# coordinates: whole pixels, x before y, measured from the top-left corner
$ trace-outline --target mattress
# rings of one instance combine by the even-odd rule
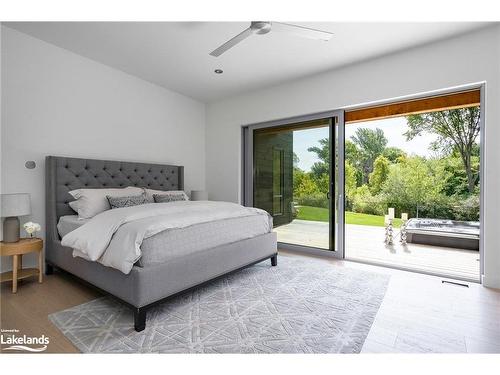
[[[146,267],[163,263],[178,258],[191,255],[195,253],[219,246],[259,236],[272,231],[272,219],[262,215],[252,215],[212,221],[198,224],[183,228],[166,230],[144,240],[141,246],[142,256],[135,265],[142,267]],[[61,237],[92,219],[83,220],[78,219],[78,215],[67,215],[60,218],[57,227]]]

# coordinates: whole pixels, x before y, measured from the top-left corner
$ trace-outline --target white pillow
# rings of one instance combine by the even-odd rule
[[[75,204],[69,205],[74,209],[76,207],[78,213],[79,219],[88,219],[111,208],[107,199],[107,196],[118,197],[140,194],[143,192],[143,188],[133,187],[130,186],[125,188],[91,189],[78,189],[68,192],[77,200]]]
[[[77,213],[78,213],[78,200],[74,200],[76,201],[72,201],[68,203],[71,208]]]
[[[166,195],[179,194],[183,194],[185,198],[184,200],[189,200],[189,198],[185,192],[183,191],[172,190],[170,191],[154,190],[145,188],[144,190],[146,194],[146,199],[150,202],[154,202],[154,198],[153,195]]]

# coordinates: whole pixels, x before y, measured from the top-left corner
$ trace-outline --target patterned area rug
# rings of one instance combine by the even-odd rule
[[[110,297],[105,297],[50,315],[50,319],[77,348],[86,353],[134,352],[145,353],[359,353],[361,349],[385,294],[389,276],[380,274],[337,266],[323,260],[311,258],[280,256],[277,267],[271,267],[269,260],[240,271],[157,306],[148,312],[146,329],[138,334],[133,328],[133,315],[131,310]]]

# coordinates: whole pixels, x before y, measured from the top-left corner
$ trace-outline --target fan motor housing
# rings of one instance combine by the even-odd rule
[[[272,28],[271,22],[265,21],[253,21],[255,22],[251,22],[250,28],[253,32],[255,34],[266,34],[271,31],[271,26]]]

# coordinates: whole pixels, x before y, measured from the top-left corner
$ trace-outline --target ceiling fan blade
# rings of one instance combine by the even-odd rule
[[[240,42],[248,37],[254,33],[252,31],[249,27],[242,32],[234,37],[211,52],[210,53],[211,57],[212,56],[218,57],[219,56]]]
[[[282,32],[292,34],[303,37],[311,39],[328,41],[333,35],[333,33],[328,32],[314,29],[290,24],[276,22],[272,22],[272,29],[271,27],[272,32]]]

